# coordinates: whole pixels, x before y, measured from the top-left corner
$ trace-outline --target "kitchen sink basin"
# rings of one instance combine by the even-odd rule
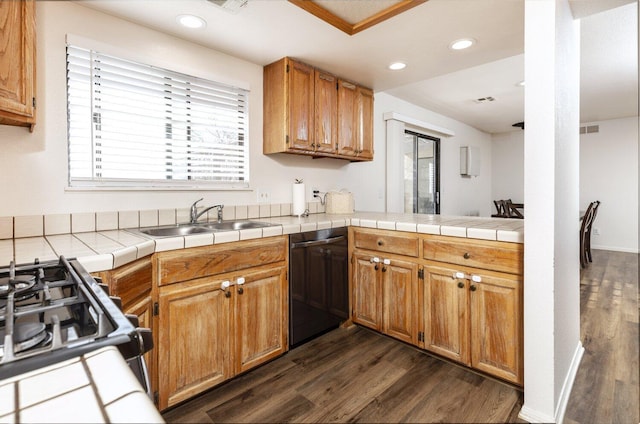
[[[210,222],[191,224],[182,224],[167,226],[152,227],[142,228],[138,230],[140,233],[154,237],[171,237],[210,233],[221,231],[261,228],[271,226],[272,224],[263,222],[253,221],[225,221],[221,222]]]
[[[255,221],[230,221],[222,222],[214,222],[210,223],[200,224],[202,227],[209,228],[215,231],[230,230],[237,230],[259,228],[267,227],[273,224]]]

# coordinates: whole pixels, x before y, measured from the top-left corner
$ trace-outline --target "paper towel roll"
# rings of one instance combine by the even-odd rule
[[[303,183],[293,184],[292,195],[292,216],[298,216],[302,215],[305,211],[306,207],[305,194],[305,186]]]

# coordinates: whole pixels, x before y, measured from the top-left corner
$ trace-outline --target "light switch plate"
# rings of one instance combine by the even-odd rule
[[[256,190],[257,194],[257,202],[260,203],[270,203],[270,193],[268,190],[260,188]]]

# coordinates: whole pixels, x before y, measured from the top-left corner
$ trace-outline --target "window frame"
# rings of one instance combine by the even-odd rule
[[[104,53],[100,47],[89,47],[83,42],[76,42],[68,36],[65,51],[65,70],[67,78],[66,90],[67,112],[67,190],[165,190],[169,191],[210,190],[250,190],[250,139],[249,135],[250,105],[250,89],[241,86],[185,73],[179,70],[171,70],[164,66],[158,66],[147,60],[146,63],[138,59],[130,59],[129,55],[113,54],[108,51]],[[67,49],[70,45],[75,48],[94,52],[99,55],[108,56],[124,61],[132,62],[140,66],[152,68],[175,75],[180,75],[198,80],[209,82],[216,86],[223,86],[242,94],[244,108],[240,107],[233,112],[243,115],[241,129],[237,130],[240,135],[238,144],[229,144],[233,146],[243,146],[235,149],[241,164],[240,173],[243,178],[232,181],[193,179],[176,179],[166,178],[162,179],[108,178],[96,177],[96,168],[93,164],[89,166],[91,170],[91,177],[72,176],[71,161],[71,123],[69,97],[69,63]],[[95,128],[98,124],[94,122],[93,112],[94,88],[91,82],[90,97],[92,116],[86,119],[91,128],[91,141],[85,144],[92,149],[96,148]],[[182,130],[186,133],[191,133],[196,124],[187,124]],[[183,147],[188,148],[193,145],[190,134],[186,136],[189,140],[183,142]],[[163,139],[166,143],[172,139],[165,135],[171,132],[167,130]],[[208,147],[221,146],[225,143],[216,143]],[[214,153],[200,155],[202,159]],[[187,168],[192,169],[193,162]],[[88,74],[93,75],[93,69]]]

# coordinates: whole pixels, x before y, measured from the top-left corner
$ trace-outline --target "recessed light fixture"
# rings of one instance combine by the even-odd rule
[[[178,23],[187,28],[194,29],[204,28],[206,26],[206,22],[201,18],[194,15],[184,14],[183,15],[179,15],[176,19]]]
[[[466,49],[470,47],[475,44],[475,40],[471,38],[465,38],[454,41],[448,47],[453,50],[461,50]]]
[[[387,67],[391,70],[400,70],[404,69],[407,65],[405,63],[401,62],[393,62]]]

